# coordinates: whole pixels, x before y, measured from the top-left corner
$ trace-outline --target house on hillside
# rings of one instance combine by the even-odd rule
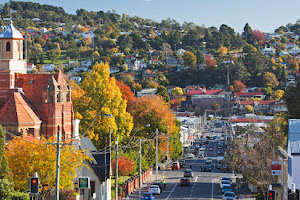
[[[157,59],[152,59],[149,61],[149,65],[150,64],[162,65],[163,63],[161,60]]]
[[[265,97],[264,93],[260,92],[240,92],[238,93],[234,93],[234,95],[237,100],[242,100],[240,101],[246,100],[257,99],[255,98],[262,99],[262,101]]]
[[[137,94],[137,98],[138,98],[142,96],[156,96],[157,89],[155,88],[146,88],[141,91],[136,92]]]
[[[151,76],[153,79],[156,75],[156,71],[148,69],[147,69],[143,71],[142,74],[142,78],[145,78],[143,79],[148,80]]]
[[[289,55],[289,52],[285,51],[281,51],[279,54],[279,56],[285,56]]]
[[[296,47],[294,47],[288,50],[288,52],[292,55],[296,55],[300,53],[300,49],[297,45]]]
[[[88,68],[89,67],[92,65],[92,61],[89,59],[81,61],[81,66],[84,67]]]
[[[42,68],[43,71],[47,72],[51,72],[55,70],[55,65],[53,64],[45,64]]]
[[[291,42],[287,42],[285,45],[286,50],[287,49],[291,48],[295,48],[297,45],[295,43]]]
[[[27,63],[27,73],[31,73],[35,68],[36,70],[36,65],[35,67],[34,63]]]
[[[277,53],[276,52],[276,50],[272,47],[267,47],[263,49],[262,48],[261,53],[262,53],[266,55],[273,54]]]
[[[179,55],[183,56],[186,52],[186,50],[182,49],[178,49],[176,52],[177,55]]]
[[[172,57],[169,57],[165,59],[166,65],[172,66],[176,66],[178,64],[178,60],[176,58]]]

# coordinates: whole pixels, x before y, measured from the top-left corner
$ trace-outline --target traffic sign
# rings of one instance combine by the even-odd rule
[[[90,187],[90,177],[80,177],[78,178],[79,182],[79,189],[89,189]]]
[[[272,175],[281,175],[281,162],[279,161],[272,161]]]

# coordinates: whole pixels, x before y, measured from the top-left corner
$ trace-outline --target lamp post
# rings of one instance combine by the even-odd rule
[[[158,179],[158,130],[156,127],[156,182]]]

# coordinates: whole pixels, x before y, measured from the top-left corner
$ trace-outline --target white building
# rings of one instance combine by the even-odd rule
[[[261,53],[262,53],[266,55],[273,54],[277,53],[276,52],[274,48],[272,47],[267,47],[263,49],[262,48]]]
[[[297,46],[295,47],[294,47],[287,51],[292,55],[296,55],[300,53],[300,50],[298,46]]]
[[[299,168],[300,164],[300,119],[289,119],[289,124],[288,139],[287,143],[288,143],[287,149],[288,155],[288,188],[291,189],[292,183],[294,183],[296,188],[296,189],[300,189],[300,172]]]
[[[182,55],[183,56],[186,52],[187,51],[183,49],[179,49],[176,51],[177,55]]]
[[[81,61],[81,66],[83,67],[87,67],[87,68],[91,66],[92,64],[91,60],[89,59],[87,60]]]
[[[285,51],[281,51],[279,54],[279,56],[285,56],[289,55],[289,52]]]
[[[69,79],[72,81],[76,81],[79,85],[82,79],[80,76],[74,76]]]
[[[146,88],[141,91],[138,91],[137,94],[137,98],[141,97],[142,96],[156,96],[157,89],[155,88]]]
[[[55,65],[53,64],[46,64],[42,67],[43,71],[47,72],[51,72],[55,70]]]

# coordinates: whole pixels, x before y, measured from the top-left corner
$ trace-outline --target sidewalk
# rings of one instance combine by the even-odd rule
[[[156,175],[154,170],[154,172],[143,184],[142,182],[141,193],[142,195],[143,193],[148,191],[148,187],[150,187],[151,183],[154,183],[152,182],[156,179]],[[122,199],[126,200],[129,200],[140,199],[139,194],[139,188],[136,188],[130,195]],[[159,171],[158,178],[159,180],[162,179],[162,171]]]

